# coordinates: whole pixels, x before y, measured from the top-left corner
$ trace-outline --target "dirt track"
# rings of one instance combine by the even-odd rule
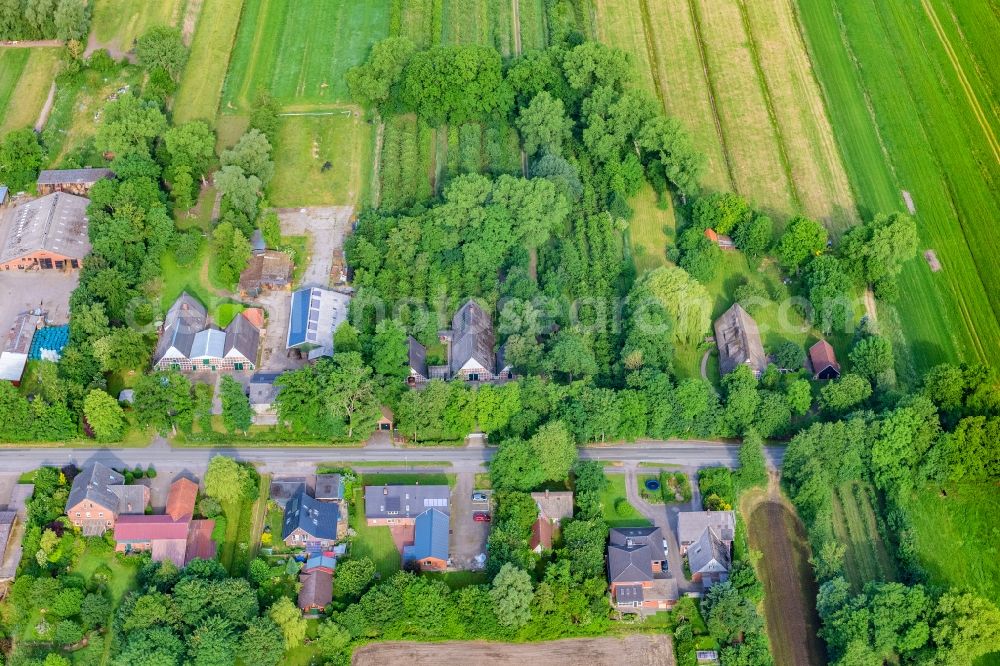
[[[809,562],[809,552],[804,529],[795,516],[780,502],[766,500],[753,510],[749,522],[749,538],[751,547],[762,552],[763,556],[758,567],[765,587],[765,608],[772,651],[776,666],[822,665],[826,663],[823,646],[817,636],[819,621],[815,611],[816,587]]]
[[[409,666],[453,666],[457,664],[470,664],[494,666],[530,664],[536,666],[583,664],[590,666],[617,666],[624,663],[633,666],[675,666],[670,638],[664,635],[635,635],[624,638],[568,639],[548,642],[523,644],[491,643],[480,641],[461,641],[438,643],[396,642],[375,643],[356,649],[352,659],[353,666],[380,666],[402,664]]]

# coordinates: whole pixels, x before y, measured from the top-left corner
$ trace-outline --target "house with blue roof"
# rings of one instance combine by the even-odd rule
[[[449,542],[450,528],[449,515],[436,508],[432,508],[417,516],[414,525],[414,543],[408,546],[404,546],[403,553],[404,562],[414,562],[423,570],[442,570],[446,568],[449,560]]]
[[[282,533],[282,539],[288,547],[301,547],[311,552],[331,551],[337,540],[337,529],[340,509],[337,503],[321,502],[308,495],[304,486],[288,500],[285,508]]]
[[[286,345],[288,349],[299,349],[308,353],[310,359],[333,355],[333,335],[338,326],[347,319],[350,296],[336,291],[314,287],[307,287],[293,292]]]

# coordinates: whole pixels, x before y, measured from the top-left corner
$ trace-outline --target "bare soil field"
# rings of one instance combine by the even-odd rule
[[[817,635],[819,619],[814,608],[817,591],[809,561],[809,548],[804,528],[795,514],[781,502],[768,498],[752,510],[748,524],[750,547],[762,551],[763,555],[758,565],[758,571],[765,588],[764,604],[772,653],[777,666],[821,665],[826,663],[824,649]]]
[[[353,666],[382,666],[386,664],[407,664],[411,666],[429,666],[461,664],[498,665],[531,664],[535,666],[575,664],[586,664],[590,666],[616,666],[620,664],[635,666],[674,666],[676,662],[673,655],[671,639],[664,635],[636,635],[623,638],[568,639],[548,642],[521,644],[495,643],[479,641],[459,641],[438,643],[394,642],[373,643],[355,650],[352,660]]]

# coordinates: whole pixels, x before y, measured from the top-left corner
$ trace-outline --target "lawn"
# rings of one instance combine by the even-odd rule
[[[626,474],[611,473],[606,475],[609,483],[601,495],[601,502],[603,510],[603,518],[610,527],[634,527],[647,526],[651,523],[646,519],[627,501],[626,484]]]
[[[638,275],[667,264],[666,253],[667,246],[674,238],[676,223],[673,207],[668,196],[661,199],[651,187],[646,183],[638,195],[628,203],[633,208],[634,214],[629,224],[628,235],[632,259]]]
[[[372,168],[373,139],[372,126],[353,108],[335,111],[330,115],[305,115],[285,116],[281,118],[275,149],[276,173],[269,187],[269,200],[277,207],[293,207],[311,205],[358,205],[367,196]]]
[[[364,61],[372,44],[388,35],[390,0],[368,0],[362,3],[346,0],[246,0],[223,93],[223,104],[227,110],[247,111],[258,88],[268,89],[280,104],[316,105],[349,100],[344,73],[351,67]]]
[[[232,502],[223,502],[222,506],[226,521],[226,531],[220,551],[220,561],[233,576],[242,576],[250,562],[255,556],[260,544],[260,536],[266,514],[269,484],[269,476],[262,475],[259,481],[259,498],[254,501]]]
[[[34,126],[47,98],[59,64],[59,49],[47,48],[36,48],[26,49],[12,48],[0,51],[0,134],[5,134],[12,130]]]
[[[179,23],[186,0],[94,0],[92,7],[91,35],[101,47],[111,46],[128,52],[133,48],[135,40],[155,25],[175,25]]]
[[[844,561],[845,574],[855,592],[860,592],[867,581],[892,581],[896,579],[895,565],[878,531],[876,517],[871,500],[871,488],[866,485],[848,482],[833,490],[833,521],[837,541],[846,546]]]
[[[189,59],[173,104],[175,124],[198,119],[213,125],[216,117],[244,0],[204,0],[191,46]]]
[[[998,241],[989,221],[1000,217],[996,182],[1000,169],[992,141],[996,120],[976,112],[989,99],[981,69],[968,65],[971,58],[988,58],[995,49],[979,35],[970,43],[956,37],[953,26],[942,31],[958,59],[951,61],[940,34],[920,3],[889,5],[876,2],[838,3],[826,0],[798,4],[798,11],[856,197],[866,218],[876,212],[903,209],[901,189],[912,193],[922,249],[934,249],[944,269],[932,274],[923,258],[908,263],[900,280],[899,321],[912,349],[912,363],[918,371],[943,361],[995,361],[1000,335],[995,309],[1000,301],[1000,274],[994,269]],[[937,13],[940,23],[947,27],[950,20]],[[969,23],[969,8],[963,8],[964,22]]]
[[[121,562],[116,556],[112,548],[108,545],[108,552],[101,552],[88,545],[73,571],[89,580],[98,568],[105,566],[111,571],[111,577],[108,584],[108,588],[116,605],[120,602],[126,592],[133,587],[138,566],[136,561]]]
[[[351,543],[350,556],[356,558],[369,557],[375,564],[376,570],[382,579],[386,579],[401,568],[401,557],[392,540],[390,528],[386,527],[368,527],[365,518],[364,489],[360,487],[355,490],[354,502],[350,512],[350,524],[357,534]]]

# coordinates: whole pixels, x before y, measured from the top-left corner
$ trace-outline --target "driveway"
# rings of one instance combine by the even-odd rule
[[[287,346],[287,337],[291,299],[290,292],[284,291],[271,291],[260,295],[255,302],[261,306],[267,311],[268,317],[261,347],[260,371],[267,372],[278,372],[297,369],[303,366],[307,362],[296,352],[289,353]]]
[[[453,567],[457,569],[474,569],[479,568],[475,560],[476,557],[486,552],[486,546],[491,524],[486,522],[477,522],[473,520],[473,512],[486,510],[489,505],[483,504],[473,504],[471,497],[475,483],[475,472],[461,472],[456,475],[456,484],[452,492],[451,528],[452,532],[450,549]]]
[[[653,505],[642,498],[638,491],[637,466],[633,464],[626,464],[624,471],[626,478],[626,491],[628,500],[639,512],[656,526],[660,528],[668,545],[668,565],[670,572],[677,582],[679,594],[684,594],[688,592],[700,592],[701,588],[685,578],[683,572],[683,559],[680,554],[676,533],[677,521],[677,516],[681,508],[676,505]],[[682,507],[686,510],[691,510],[689,505]],[[650,468],[643,471],[652,471]]]
[[[351,218],[355,209],[351,206],[335,206],[333,207],[315,207],[278,209],[277,213],[281,222],[282,232],[287,235],[304,235],[310,237],[310,259],[301,282],[301,286],[313,286],[328,287],[335,254],[342,252],[344,239],[351,227]]]
[[[55,270],[47,271],[8,271],[0,272],[0,339],[4,339],[18,314],[38,308],[48,312],[47,318],[55,325],[63,325],[69,322],[69,297],[79,282],[79,271],[64,272]],[[7,231],[0,224],[0,239]]]

